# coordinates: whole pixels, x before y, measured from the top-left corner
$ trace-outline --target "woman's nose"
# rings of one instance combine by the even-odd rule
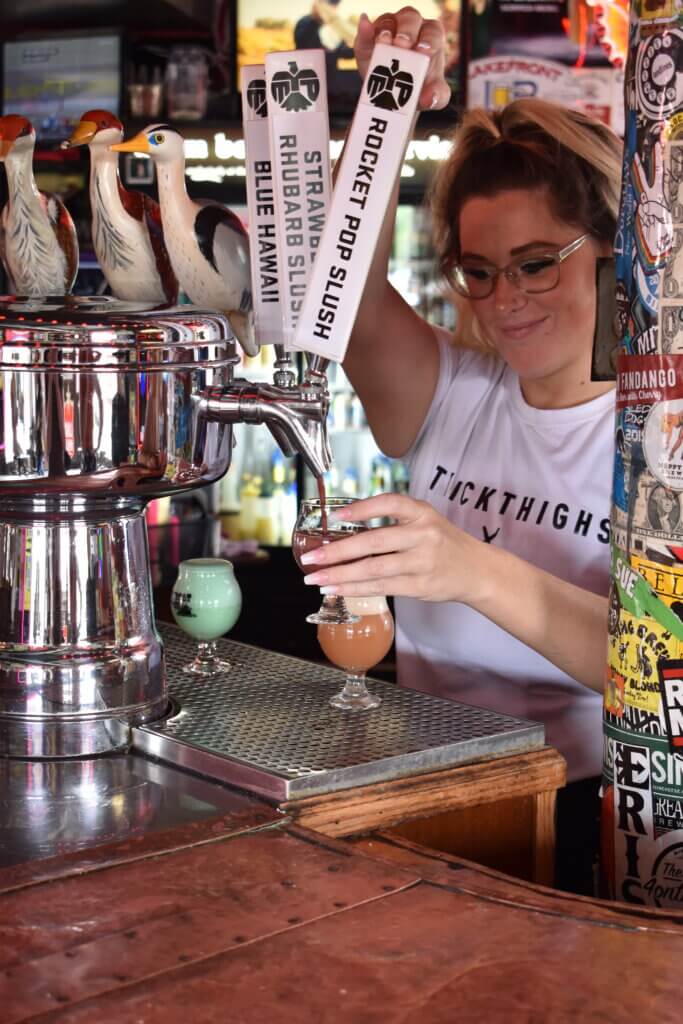
[[[526,300],[526,295],[508,277],[504,272],[500,272],[497,276],[494,286],[494,300],[495,308],[501,310],[522,308]]]

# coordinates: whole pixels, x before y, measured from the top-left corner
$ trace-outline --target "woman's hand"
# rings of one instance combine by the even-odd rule
[[[465,603],[585,685],[601,693],[603,685],[607,612],[606,598],[570,584],[500,548],[478,541],[436,512],[428,503],[397,495],[385,494],[354,503],[334,513],[336,519],[357,522],[380,516],[394,516],[398,525],[371,529],[305,553],[301,562],[315,570],[305,577],[305,583],[321,586],[322,591],[347,596],[399,595],[434,601],[459,601]]]
[[[440,21],[424,19],[414,7],[403,7],[398,12],[382,14],[372,22],[364,15],[360,17],[354,48],[356,59],[361,77],[365,79],[373,48],[376,42],[384,43],[407,49],[415,49],[430,57],[430,64],[419,100],[419,109],[440,109],[446,106],[450,98],[450,89],[444,78],[445,48],[445,36]]]
[[[397,525],[373,528],[316,549],[304,555],[301,562],[312,570],[304,579],[307,584],[320,586],[324,592],[350,596],[395,595],[434,601],[470,601],[474,584],[479,581],[478,554],[483,545],[435,511],[430,504],[401,495],[384,494],[362,500],[334,512],[335,519],[356,522],[382,517],[393,517]]]

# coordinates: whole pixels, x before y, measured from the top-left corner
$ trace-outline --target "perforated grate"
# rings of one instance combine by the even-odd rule
[[[205,681],[183,673],[182,666],[193,658],[196,645],[174,626],[162,625],[169,689],[176,713],[163,721],[134,730],[134,745],[150,754],[278,799],[329,791],[446,767],[484,757],[537,748],[544,744],[543,726],[373,680],[369,688],[383,698],[381,706],[371,711],[345,712],[330,707],[327,700],[343,685],[343,672],[224,639],[218,643],[221,656],[232,662],[233,671]]]

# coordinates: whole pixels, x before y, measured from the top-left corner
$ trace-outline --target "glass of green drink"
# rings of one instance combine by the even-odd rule
[[[218,657],[215,640],[233,627],[239,616],[242,604],[242,595],[235,577],[232,562],[216,558],[196,558],[180,562],[178,575],[171,594],[171,610],[176,623],[184,632],[198,640],[198,652],[194,661],[184,666],[183,671],[206,677],[229,671],[231,667],[230,663]]]

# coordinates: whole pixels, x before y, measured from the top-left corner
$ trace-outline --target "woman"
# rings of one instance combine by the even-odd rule
[[[421,320],[386,280],[392,225],[388,217],[355,326],[345,368],[362,401],[375,438],[385,454],[406,459],[411,471],[411,497],[379,496],[353,506],[346,518],[394,515],[398,525],[368,532],[311,553],[309,583],[343,595],[396,594],[399,683],[545,723],[547,740],[565,755],[572,787],[562,800],[578,795],[584,819],[586,792],[596,802],[602,745],[600,692],[606,649],[606,601],[609,573],[609,517],[614,438],[613,385],[589,380],[596,305],[596,259],[611,254],[619,201],[621,144],[607,128],[575,112],[533,100],[512,103],[502,113],[470,112],[457,132],[455,149],[439,175],[433,203],[441,268],[465,302],[458,332],[484,343],[486,353],[453,346],[445,333]],[[448,98],[442,76],[443,44],[439,24],[423,20],[413,8],[360,23],[355,52],[363,74],[375,39],[430,54],[430,72],[421,97],[422,106],[443,106]]]

